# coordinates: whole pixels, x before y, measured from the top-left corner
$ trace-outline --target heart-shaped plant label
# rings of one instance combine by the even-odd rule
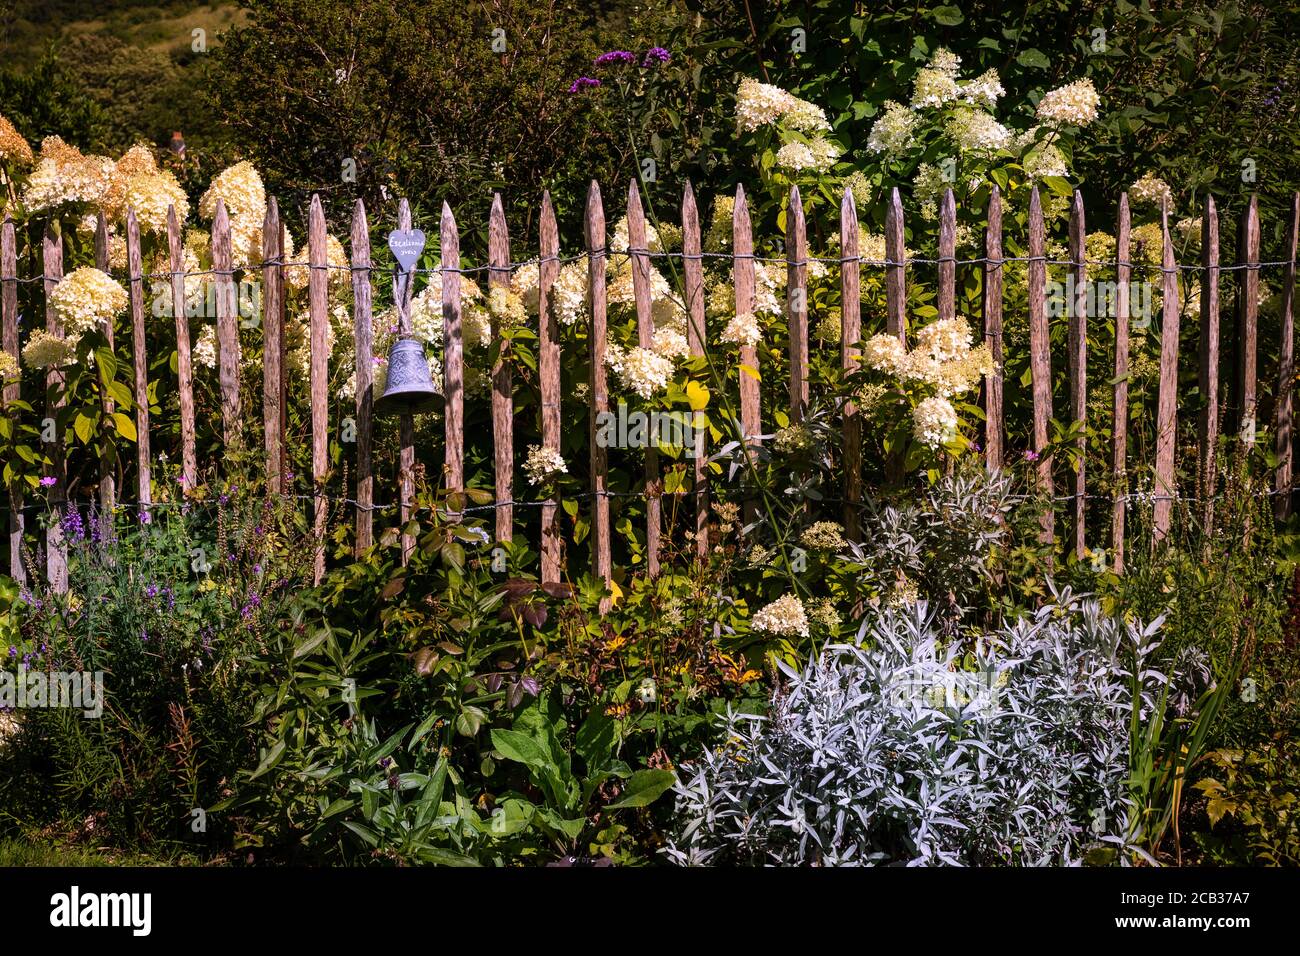
[[[388,244],[402,271],[409,271],[417,262],[425,245],[425,234],[420,230],[395,230],[388,235]]]

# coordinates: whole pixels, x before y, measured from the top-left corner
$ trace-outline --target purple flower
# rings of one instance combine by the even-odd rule
[[[980,452],[981,448],[980,444],[976,442],[970,442],[970,449],[974,452]]]
[[[73,541],[82,541],[85,537],[85,530],[79,510],[74,508],[67,511],[62,518],[61,525],[66,538]]]
[[[253,572],[259,576],[262,572],[262,567],[260,563],[253,566]]]
[[[605,66],[613,64],[630,64],[635,63],[637,59],[635,55],[628,51],[617,50],[607,52],[602,54],[596,58],[595,63],[597,67]]]
[[[40,485],[43,487],[51,487],[57,484],[57,478],[53,476],[45,476],[40,479]]]
[[[11,659],[17,657],[18,653],[16,646],[10,645],[8,651],[8,655]]]
[[[1026,450],[1023,455],[1024,459],[1028,461],[1037,461],[1039,457],[1038,452],[1031,450]]]
[[[151,599],[156,598],[160,592],[158,586],[154,584],[150,584],[145,589],[146,596]]]
[[[384,757],[380,759],[379,764],[384,770],[391,766],[393,762],[391,757]]]
[[[601,83],[600,79],[585,76],[581,76],[573,82],[569,90],[571,94],[580,92],[585,89],[599,87]]]
[[[670,55],[668,51],[661,47],[654,47],[647,51],[642,61],[642,67],[649,67],[658,64],[667,63],[670,59]]]

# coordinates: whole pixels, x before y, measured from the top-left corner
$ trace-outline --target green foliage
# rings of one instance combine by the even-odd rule
[[[94,719],[64,708],[24,710],[17,735],[1,752],[5,809],[16,819],[69,826],[115,845],[184,844],[193,849],[211,849],[229,838],[219,818],[197,827],[194,812],[215,801],[225,782],[248,758],[249,689],[240,659],[257,651],[298,579],[288,544],[296,535],[294,519],[256,499],[223,502],[212,519],[187,507],[157,508],[148,522],[114,522],[111,516],[67,514],[61,524],[69,546],[69,591],[65,596],[49,590],[23,593],[13,612],[22,630],[3,666],[104,675],[103,715]]]

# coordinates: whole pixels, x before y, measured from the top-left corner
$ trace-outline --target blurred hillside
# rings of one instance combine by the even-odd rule
[[[192,147],[210,145],[223,131],[207,117],[201,95],[206,73],[205,51],[216,44],[220,33],[246,18],[234,2],[197,3],[187,0],[160,3],[141,0],[0,0],[0,102],[4,111],[33,139],[57,132],[87,148],[115,153],[138,141],[164,145],[174,130],[181,130]]]

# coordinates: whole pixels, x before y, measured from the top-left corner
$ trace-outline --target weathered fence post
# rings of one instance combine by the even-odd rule
[[[698,210],[691,182],[686,182],[682,205],[682,244],[684,283],[688,321],[687,335],[689,351],[692,358],[704,356],[707,336],[701,249],[701,239]],[[702,412],[695,412],[692,417],[693,439],[693,486],[695,502],[695,550],[697,558],[702,561],[707,560],[709,549],[708,520],[708,479],[706,457],[706,415]]]
[[[906,343],[906,305],[904,223],[904,216],[899,192],[895,186],[891,191],[885,224],[887,323],[887,331]]]
[[[329,334],[327,252],[327,235],[322,206],[318,195],[314,193],[309,210],[308,239],[308,280],[310,335],[310,392],[311,410],[314,546],[313,577],[316,584],[323,578],[325,567],[325,541],[328,504],[325,485],[328,466],[329,412],[328,380]]]
[[[263,400],[264,443],[266,467],[266,489],[268,494],[283,493],[286,489],[283,468],[283,365],[281,359],[283,350],[285,302],[283,261],[285,257],[284,235],[276,200],[272,198],[268,201],[263,230]],[[182,328],[178,323],[178,337]]]
[[[1041,518],[1042,542],[1050,546],[1054,543],[1054,487],[1051,456],[1047,452],[1049,423],[1052,415],[1052,388],[1050,358],[1050,340],[1045,306],[1046,286],[1045,232],[1038,186],[1033,186],[1030,196],[1028,234],[1028,316],[1030,336],[1030,352],[1033,398],[1033,451],[1036,457],[1040,492],[1049,500]],[[1049,550],[1048,566],[1053,562]]]
[[[1175,467],[1177,395],[1177,366],[1180,324],[1178,272],[1168,225],[1168,200],[1163,203],[1161,213],[1163,278],[1161,346],[1156,429],[1156,451],[1154,492],[1156,497],[1153,510],[1154,538],[1158,542],[1167,535],[1171,520],[1173,499],[1177,491],[1174,472]]]
[[[453,520],[457,520],[462,506],[458,497],[464,490],[464,443],[463,344],[459,239],[457,224],[449,204],[444,201],[440,221],[440,240],[444,357],[445,429],[445,450],[446,484],[453,497]]]
[[[538,366],[541,407],[541,434],[543,446],[559,452],[561,448],[560,346],[558,324],[553,310],[552,289],[559,272],[559,242],[557,225],[550,195],[547,190],[543,196],[539,225],[539,331]],[[544,587],[560,582],[561,533],[557,520],[558,509],[554,495],[549,495],[542,507],[541,538],[541,582]]]
[[[49,455],[51,460],[50,476],[55,480],[48,498],[50,508],[46,533],[46,566],[48,583],[56,593],[66,593],[68,585],[67,550],[62,527],[63,511],[68,499],[66,458],[63,446],[63,435],[55,424]],[[64,335],[62,320],[51,303],[51,293],[63,276],[63,250],[62,237],[54,221],[46,226],[42,244],[43,284],[45,295],[46,329],[49,334],[61,339]],[[46,372],[46,389],[62,389],[66,377],[60,369],[52,366]],[[47,418],[56,423],[59,410],[67,401],[61,396],[47,406]]]
[[[808,306],[807,297],[808,250],[805,218],[798,186],[792,184],[789,195],[786,221],[787,241],[787,318],[789,341],[789,395],[790,421],[796,423],[801,422],[810,397],[809,380]]]
[[[994,371],[985,378],[985,409],[984,450],[986,467],[991,470],[1002,469],[1004,453],[1004,423],[1003,419],[1004,391],[1003,369],[1004,361],[1002,304],[1003,282],[1002,238],[1002,208],[999,188],[994,184],[990,194],[987,216],[983,293],[984,340],[991,353],[994,364]]]
[[[195,440],[195,412],[193,388],[192,350],[189,323],[186,307],[185,282],[186,278],[182,235],[175,207],[168,205],[168,243],[171,299],[177,347],[178,391],[182,452],[182,487],[187,491],[193,488],[197,480],[197,466]],[[264,356],[265,365],[271,365],[271,356]]]
[[[955,199],[951,189],[945,189],[941,200],[938,245],[937,281],[938,289],[937,304],[939,321],[955,319],[956,257],[956,220]]]
[[[1281,295],[1281,338],[1279,368],[1279,382],[1276,415],[1276,449],[1278,464],[1275,479],[1275,514],[1280,521],[1290,517],[1292,505],[1292,478],[1294,447],[1293,418],[1295,383],[1294,340],[1294,299],[1296,279],[1296,260],[1300,235],[1300,191],[1293,195]]]
[[[1128,196],[1125,191],[1119,201],[1116,253],[1117,296],[1116,301],[1112,437],[1113,443],[1112,466],[1113,496],[1112,521],[1112,550],[1114,554],[1114,573],[1123,574],[1125,555],[1125,523],[1128,498],[1127,457],[1130,293],[1131,267],[1130,253],[1131,226]]]
[[[846,188],[840,206],[841,286],[841,365],[846,378],[855,373],[859,367],[860,351],[856,344],[861,340],[861,318],[859,228],[855,199],[850,188]],[[849,540],[857,542],[860,532],[860,504],[862,496],[862,420],[855,402],[849,397],[843,405],[844,477],[844,525]]]
[[[1076,190],[1073,197],[1069,228],[1069,238],[1074,284],[1074,298],[1071,305],[1068,329],[1069,372],[1073,426],[1080,431],[1076,441],[1078,455],[1074,470],[1073,509],[1074,549],[1076,560],[1081,560],[1087,551],[1086,538],[1086,483],[1085,479],[1087,448],[1087,379],[1086,370],[1087,348],[1087,270],[1085,244],[1085,215],[1081,193]]]
[[[354,303],[353,329],[354,347],[357,456],[357,472],[354,553],[358,556],[373,545],[373,493],[374,483],[372,458],[374,406],[373,381],[373,287],[371,281],[371,254],[367,218],[364,202],[359,198],[354,206],[350,240],[351,254],[351,279]]]
[[[630,182],[628,198],[628,250],[631,263],[637,323],[638,343],[641,348],[652,349],[654,342],[654,325],[651,302],[650,265],[646,235],[646,225],[636,180]],[[662,528],[661,509],[662,482],[659,472],[658,453],[652,440],[645,447],[645,496],[647,531],[646,546],[648,575],[654,577],[658,575],[660,567],[659,549]]]
[[[212,251],[215,291],[218,362],[224,440],[227,446],[239,444],[242,434],[240,415],[240,354],[238,336],[237,309],[233,278],[232,251],[229,217],[223,200],[218,199],[216,207],[212,235]]]
[[[887,333],[897,336],[906,346],[907,338],[905,261],[906,253],[904,242],[904,216],[899,191],[895,187],[891,192],[885,223],[887,324]],[[885,466],[886,482],[893,487],[903,480],[904,472],[903,449],[892,449],[887,455]]]
[[[17,273],[16,235],[13,221],[7,212],[0,227],[0,343],[7,354],[14,360],[15,368],[21,368],[21,352],[19,344],[17,302]],[[23,495],[20,481],[13,481],[6,488],[9,510],[8,524],[9,574],[19,585],[26,584],[26,574],[22,559],[22,544],[25,524],[23,514]],[[13,378],[4,380],[2,393],[5,405],[21,398],[21,375],[16,373]]]
[[[733,209],[733,277],[735,315],[754,314],[755,302],[755,266],[750,215],[743,187],[738,184]],[[746,342],[740,348],[739,388],[741,428],[745,450],[752,460],[751,449],[760,443],[757,436],[761,434],[761,376],[757,346]],[[751,494],[746,496],[744,507],[745,523],[751,522],[756,514],[756,504]]]
[[[138,501],[142,520],[148,520],[151,498],[151,475],[150,418],[148,390],[148,370],[142,262],[138,222],[133,208],[127,208],[126,233],[130,307],[132,316],[133,338],[133,356],[135,387],[134,397],[135,403]]]
[[[1254,446],[1257,410],[1257,360],[1260,236],[1257,196],[1252,195],[1246,213],[1241,222],[1238,246],[1238,264],[1243,267],[1237,274],[1238,342],[1236,353],[1238,391],[1236,396],[1238,412],[1237,427],[1238,435],[1247,450]]]
[[[588,267],[591,318],[590,337],[591,344],[590,373],[591,411],[589,425],[591,484],[593,499],[593,570],[609,589],[612,579],[610,510],[607,489],[607,450],[598,438],[602,417],[610,413],[605,363],[607,322],[606,267],[607,259],[605,221],[601,193],[597,182],[592,180],[588,192],[584,229],[589,258]],[[601,614],[609,609],[609,597],[603,597],[600,604]]]
[[[509,342],[501,337],[498,320],[493,316],[491,322],[492,341],[499,347],[498,358],[492,369],[492,412],[494,443],[494,470],[496,506],[495,539],[497,543],[512,541],[513,529],[513,387],[511,366],[508,361]],[[509,288],[511,280],[508,233],[500,193],[493,196],[489,224],[489,285]]]
[[[99,500],[102,513],[110,516],[116,506],[116,445],[110,441],[103,441],[101,447],[99,477]],[[106,218],[101,209],[97,217],[94,245],[95,267],[106,274],[111,273],[110,252],[110,240]],[[107,389],[103,389],[101,396],[101,407],[103,420],[110,420],[115,410],[115,402]],[[104,323],[103,331],[108,351],[114,353],[115,337],[114,322]]]
[[[1218,434],[1219,354],[1220,349],[1219,310],[1219,225],[1216,206],[1212,196],[1206,195],[1202,223],[1202,283],[1200,309],[1199,382],[1202,404],[1199,416],[1199,456],[1197,494],[1201,501],[1201,520],[1206,535],[1212,530],[1216,487],[1216,450]]]

